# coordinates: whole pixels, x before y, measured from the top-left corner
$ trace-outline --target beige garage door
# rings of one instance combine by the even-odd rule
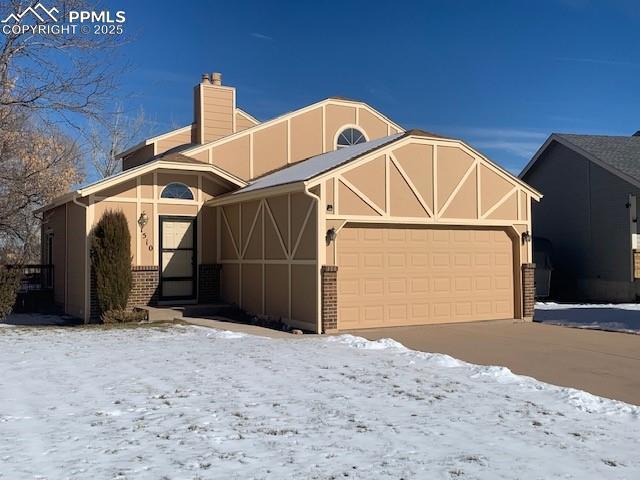
[[[338,255],[338,281],[339,329],[346,329],[514,318],[514,298],[512,241],[503,230],[372,227],[347,227],[340,231],[337,241]]]

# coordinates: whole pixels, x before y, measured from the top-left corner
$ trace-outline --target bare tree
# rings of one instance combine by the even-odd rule
[[[69,189],[82,178],[80,149],[66,135],[50,126],[44,129],[33,123],[28,116],[5,109],[0,115],[0,123],[2,127],[0,150],[0,240],[4,257],[11,256],[11,262],[36,259],[38,255],[39,232],[40,220],[32,213],[36,209],[44,205],[60,193]]]
[[[52,33],[16,28],[0,37],[0,257],[9,250],[13,256],[32,257],[37,249],[38,238],[38,220],[33,212],[56,196],[67,191],[82,179],[82,146],[70,138],[85,139],[89,137],[90,121],[102,121],[106,126],[112,113],[108,107],[115,88],[114,80],[121,71],[114,59],[114,48],[125,39],[117,36],[85,34],[63,30]],[[93,5],[85,0],[58,0],[56,4],[59,18],[65,18],[70,10],[94,10]],[[37,1],[12,0],[0,3],[0,19],[37,5]],[[35,20],[35,25],[54,25],[54,19],[33,20],[33,16],[15,17],[16,25]]]
[[[116,156],[150,134],[148,123],[142,108],[133,116],[128,115],[121,105],[117,105],[115,113],[110,118],[110,122],[94,122],[89,133],[89,148],[92,165],[98,175],[104,178],[117,173],[121,168],[121,162]]]
[[[115,72],[113,66],[112,50],[121,39],[112,35],[96,35],[66,32],[33,34],[29,31],[16,33],[12,30],[3,39],[0,49],[0,106],[24,107],[38,113],[46,120],[67,122],[75,126],[80,118],[89,116],[99,118],[104,115],[106,101],[111,97],[114,87]],[[12,0],[0,3],[0,14],[3,18],[8,14],[22,11],[26,8],[37,5],[37,1]],[[62,0],[56,3],[61,18],[72,10],[92,10],[92,4],[84,0]],[[47,17],[37,25],[50,25],[57,23]],[[25,17],[17,22],[27,21]]]

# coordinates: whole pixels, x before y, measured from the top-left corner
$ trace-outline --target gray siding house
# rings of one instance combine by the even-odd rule
[[[542,201],[532,206],[532,221],[535,234],[534,251],[538,238],[550,240],[552,250],[551,298],[568,301],[615,302],[636,302],[640,295],[640,284],[634,272],[634,234],[638,233],[637,213],[640,196],[640,136],[612,136],[552,134],[520,174],[520,178],[544,194]]]

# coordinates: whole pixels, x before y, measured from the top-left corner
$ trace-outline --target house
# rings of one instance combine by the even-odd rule
[[[640,193],[640,136],[611,136],[562,134],[554,133],[547,140],[520,174],[520,178],[545,194],[544,200],[533,206],[532,217],[536,236],[550,243],[552,254],[551,296],[563,300],[601,301],[608,302],[635,302],[640,292],[637,269],[639,265],[634,269],[634,251],[633,238],[638,232],[637,216]]]
[[[62,196],[43,209],[44,262],[55,265],[55,297],[68,313],[89,320],[97,314],[92,285],[88,238],[94,224],[107,209],[123,210],[132,233],[132,266],[134,282],[129,306],[224,300],[248,312],[282,318],[290,325],[316,332],[344,329],[509,318],[531,318],[533,303],[533,270],[531,266],[531,203],[542,198],[539,193],[461,141],[417,130],[407,131],[365,103],[338,97],[329,98],[261,123],[236,105],[236,89],[222,85],[220,74],[206,75],[194,90],[194,123],[145,141],[122,154],[123,172]]]

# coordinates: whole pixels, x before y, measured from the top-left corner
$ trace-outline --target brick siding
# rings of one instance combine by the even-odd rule
[[[132,287],[127,304],[127,309],[130,310],[137,306],[149,306],[156,305],[159,299],[159,270],[157,266],[134,266],[132,269]]]
[[[321,299],[322,303],[321,316],[322,331],[325,333],[337,330],[338,326],[337,293],[337,275],[338,267],[324,265],[321,270]]]
[[[534,278],[535,268],[535,264],[531,263],[522,265],[522,277],[523,299],[523,319],[527,320],[531,320],[533,319],[535,303],[535,283]]]
[[[157,266],[132,266],[132,286],[126,309],[131,310],[137,306],[151,306],[157,304],[159,297],[159,271]],[[90,322],[98,322],[101,314],[97,300],[95,274],[92,268],[90,287]]]
[[[199,264],[198,287],[198,303],[214,303],[219,301],[220,297],[220,276],[221,264]]]

